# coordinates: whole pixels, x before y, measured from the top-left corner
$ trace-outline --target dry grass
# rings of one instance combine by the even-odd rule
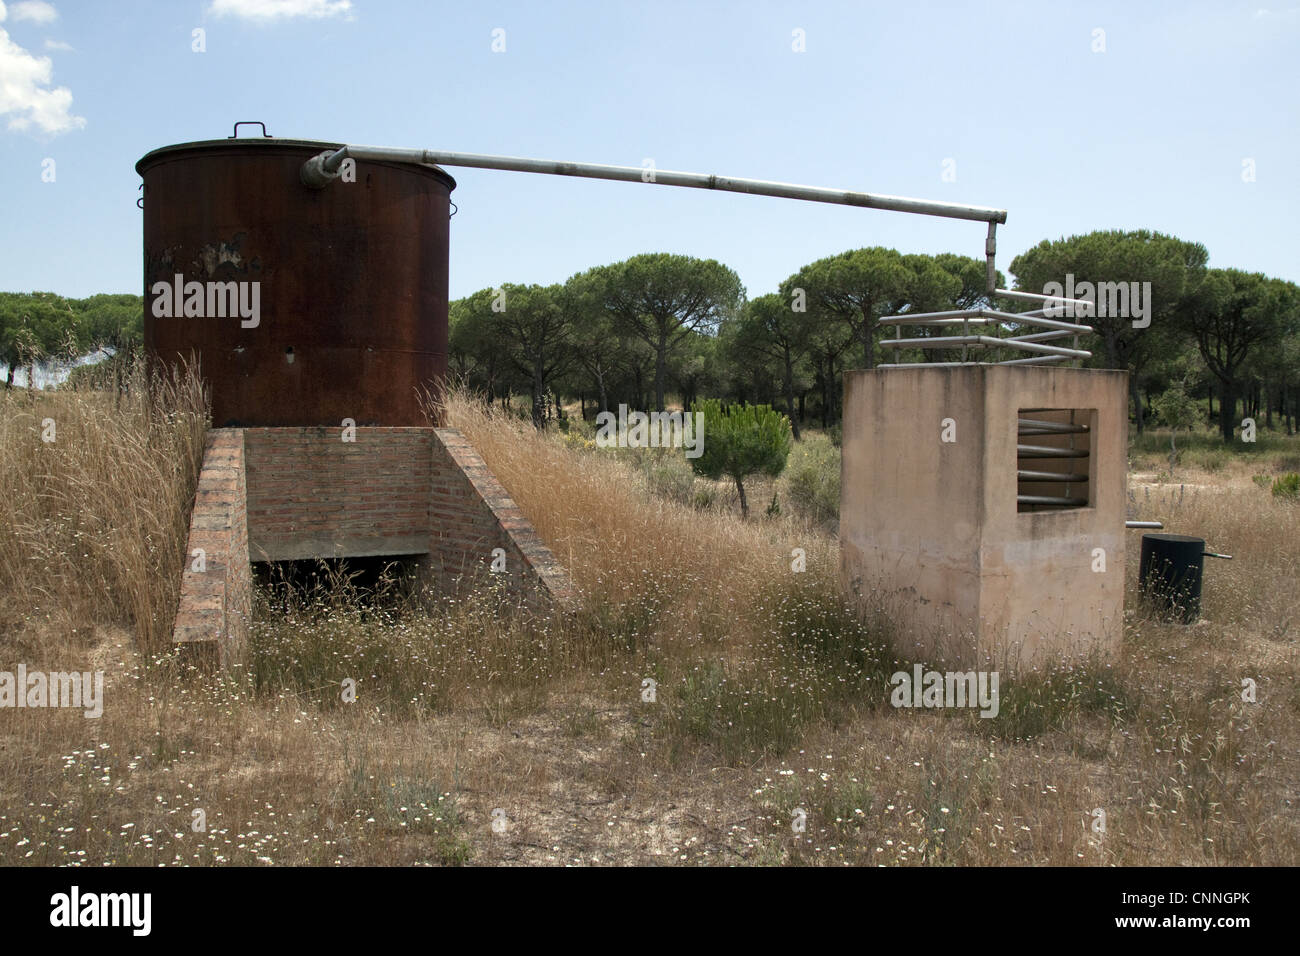
[[[193,471],[159,471],[198,447],[188,438],[169,447],[144,414],[111,415],[94,394],[41,398],[103,436],[84,442],[86,458],[37,469],[30,425],[3,431],[5,531],[17,541],[42,543],[40,571],[6,560],[0,602],[31,609],[0,637],[0,667],[43,660],[45,647],[60,647],[67,666],[102,666],[109,674],[105,715],[96,721],[63,711],[0,710],[0,862],[169,865],[190,863],[421,864],[493,863],[1286,864],[1300,863],[1297,655],[1300,506],[1277,500],[1250,479],[1273,458],[1178,471],[1178,484],[1133,478],[1135,508],[1236,557],[1208,567],[1204,622],[1186,629],[1130,613],[1122,660],[1034,675],[1004,686],[999,718],[890,709],[884,681],[896,666],[884,623],[856,621],[836,595],[836,542],[815,524],[790,514],[744,522],[726,509],[725,489],[705,508],[658,494],[654,469],[553,436],[454,396],[448,409],[571,572],[584,598],[578,614],[555,621],[507,611],[486,594],[458,603],[412,588],[393,601],[340,588],[286,605],[264,593],[252,671],[241,679],[179,677],[149,665],[153,614],[173,592],[180,554],[171,503],[186,501]],[[152,533],[154,547],[126,553],[143,578],[115,568],[103,536]],[[339,701],[340,680],[358,679],[357,703]],[[84,528],[53,519],[64,512],[100,517]],[[1258,704],[1241,701],[1241,678],[1258,681]],[[1106,834],[1090,830],[1093,808],[1107,811]],[[792,549],[806,550],[807,572],[791,572]],[[807,832],[791,832],[794,809],[806,811]],[[655,702],[641,700],[644,679],[658,680]],[[1135,576],[1138,534],[1131,535],[1128,567]],[[146,463],[109,456],[119,444]],[[194,810],[204,811],[206,833],[191,828]],[[94,632],[68,642],[69,623]],[[490,826],[498,809],[509,823],[501,834]],[[59,534],[41,539],[38,516]]]
[[[151,654],[168,646],[179,593],[178,574],[206,431],[207,405],[200,382],[192,373],[153,379],[139,366],[130,376],[131,389],[123,395],[85,389],[55,392],[0,391],[0,540],[0,592],[10,613],[0,620],[0,632],[9,641],[20,641],[34,619],[53,620],[70,630],[96,624],[134,625],[142,649]]]

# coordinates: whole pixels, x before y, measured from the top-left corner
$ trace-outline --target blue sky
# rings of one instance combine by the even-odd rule
[[[1300,7],[1236,3],[826,3],[620,2],[437,3],[396,0],[64,0],[52,3],[7,1],[0,32],[0,289],[70,294],[143,291],[136,159],[162,144],[228,137],[235,120],[264,120],[272,134],[286,137],[516,155],[725,174],[994,206],[1010,211],[999,235],[999,267],[1039,240],[1104,228],[1150,228],[1206,244],[1212,262],[1300,281]],[[984,224],[747,196],[471,169],[449,169],[458,181],[451,245],[451,297],[507,281],[546,283],[641,252],[666,251],[719,259],[737,270],[751,296],[764,294],[806,262],[860,245],[982,256]],[[193,52],[193,30],[205,30],[206,53]],[[505,30],[505,52],[492,52],[494,29]],[[1243,181],[1244,162],[1253,162],[1254,182]],[[805,51],[795,53],[795,30],[803,31]],[[55,182],[41,179],[53,158]]]

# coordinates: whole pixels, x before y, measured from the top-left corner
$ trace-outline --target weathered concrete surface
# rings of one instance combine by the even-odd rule
[[[841,516],[841,573],[844,586],[866,606],[880,607],[894,619],[901,651],[921,658],[1012,668],[1057,657],[1113,654],[1118,645],[1123,617],[1127,373],[1119,371],[990,365],[949,368],[923,366],[848,372],[845,377]],[[1021,409],[1079,409],[1090,426],[1088,506],[1066,510],[1018,513],[1017,506],[1017,422]],[[1026,443],[1050,444],[1059,439],[1036,436]],[[1055,461],[1033,466],[1053,471],[1064,466]],[[954,442],[941,441],[947,419]],[[1106,570],[1094,571],[1101,554]]]

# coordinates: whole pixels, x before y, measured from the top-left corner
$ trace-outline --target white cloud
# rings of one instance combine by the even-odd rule
[[[53,51],[72,51],[74,48],[69,44],[65,42],[51,39],[44,40],[45,49]]]
[[[66,87],[49,88],[52,81],[52,61],[47,57],[37,57],[12,41],[5,29],[0,29],[0,116],[8,116],[8,129],[26,130],[34,126],[48,135],[85,127],[86,119],[71,114],[72,92]],[[0,1],[0,23],[5,19],[6,10]]]
[[[49,24],[59,17],[53,5],[43,0],[21,0],[12,4],[10,11],[15,22],[22,21],[28,21],[38,24]]]
[[[260,22],[298,17],[321,18],[343,15],[348,16],[352,7],[351,0],[212,0],[209,11],[218,16],[233,16]]]

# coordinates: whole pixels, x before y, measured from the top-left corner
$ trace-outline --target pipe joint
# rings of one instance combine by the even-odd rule
[[[323,188],[338,178],[339,172],[327,169],[325,160],[333,155],[333,151],[326,151],[312,157],[303,164],[300,171],[300,179],[304,186],[315,189]]]

